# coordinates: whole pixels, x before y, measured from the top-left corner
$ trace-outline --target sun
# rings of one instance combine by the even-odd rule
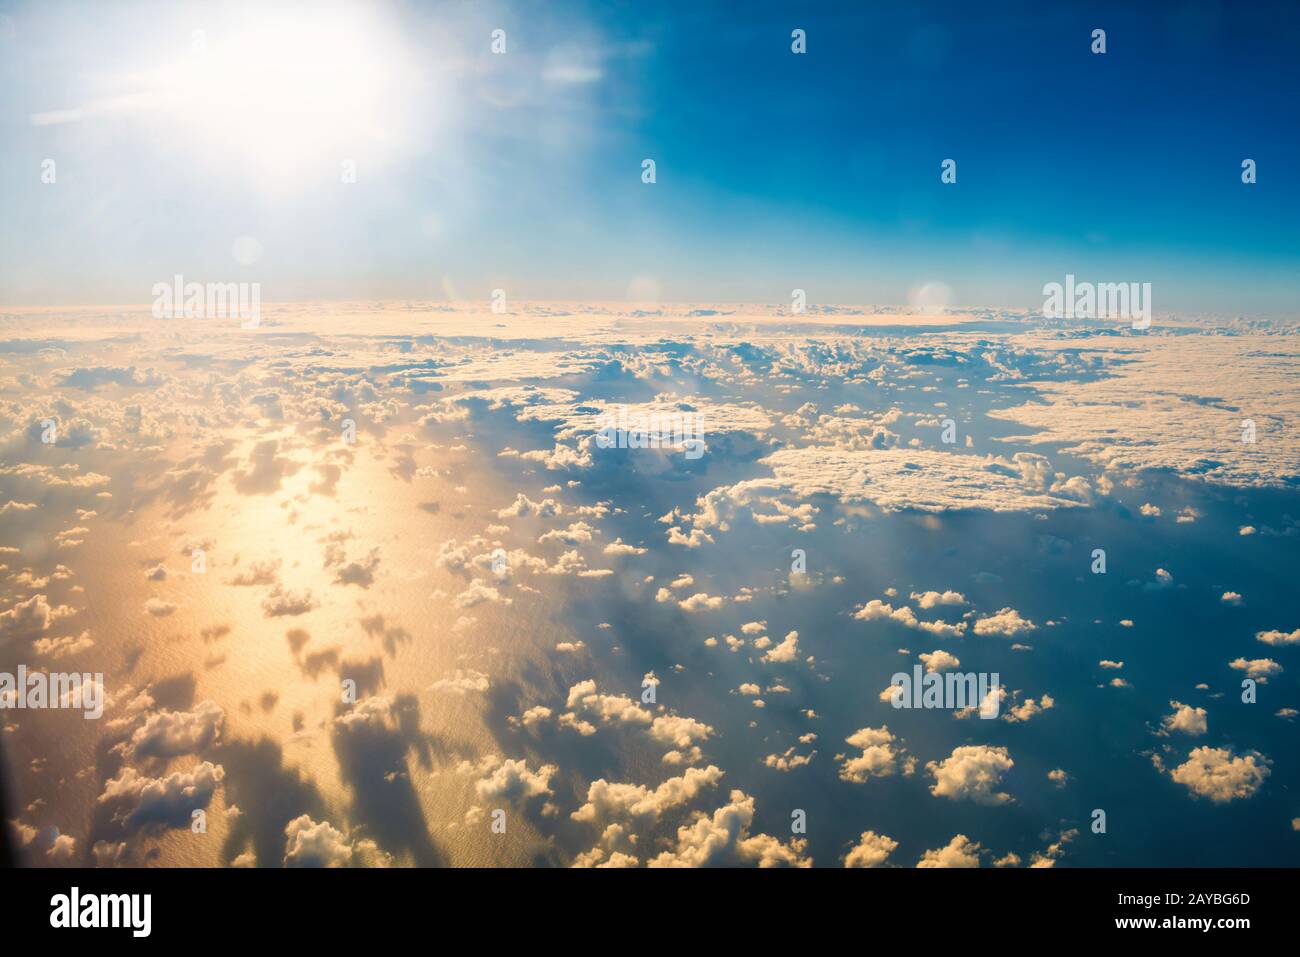
[[[158,68],[132,73],[136,88],[130,99],[158,120],[153,133],[162,149],[189,150],[208,160],[253,174],[278,190],[311,169],[338,171],[343,163],[376,165],[390,158],[411,136],[416,117],[427,123],[431,110],[427,76],[396,31],[361,4],[338,9],[324,8],[307,21],[238,16],[192,29],[187,49]]]

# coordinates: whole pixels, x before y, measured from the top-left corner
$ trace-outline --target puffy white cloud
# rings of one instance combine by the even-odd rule
[[[651,726],[653,719],[651,713],[640,706],[639,702],[625,696],[598,693],[596,683],[592,678],[571,686],[565,705],[574,717],[587,717],[603,723],[616,725]]]
[[[66,834],[56,834],[45,852],[46,858],[53,864],[61,866],[71,864],[75,858],[77,842],[75,838]]]
[[[689,717],[676,715],[662,715],[655,718],[649,730],[650,736],[659,742],[681,748],[686,748],[705,740],[713,734],[714,730],[711,726]]]
[[[649,867],[713,867],[732,866],[783,867],[810,867],[813,861],[805,855],[806,840],[792,838],[787,844],[770,835],[749,833],[754,814],[754,799],[739,790],[732,790],[728,804],[716,810],[712,816],[700,813],[693,822],[678,828],[675,847],[648,861]]]
[[[284,861],[284,867],[337,868],[351,866],[353,852],[343,833],[327,822],[316,822],[306,813],[288,822],[284,830],[287,840]]]
[[[525,728],[535,728],[549,721],[553,713],[552,709],[548,707],[537,705],[526,710],[516,721]]]
[[[668,779],[652,789],[642,785],[626,783],[612,783],[602,778],[589,784],[585,803],[571,814],[572,819],[583,822],[605,822],[623,819],[633,819],[640,826],[654,823],[664,811],[687,804],[706,789],[715,786],[725,773],[716,766],[711,765],[706,768],[688,768],[682,776]]]
[[[983,849],[979,843],[970,841],[965,835],[957,834],[945,847],[925,851],[917,865],[918,868],[980,868],[980,853]]]
[[[134,756],[168,758],[197,752],[211,745],[220,735],[225,719],[225,710],[212,701],[206,700],[191,712],[163,711],[149,716],[141,726],[134,731],[126,745],[127,754]]]
[[[480,766],[489,768],[487,775],[476,782],[475,791],[480,800],[493,801],[523,800],[552,793],[550,782],[558,769],[553,765],[542,765],[535,771],[529,769],[526,762],[521,759],[509,759],[498,762],[494,756],[488,756]]]
[[[924,663],[926,672],[935,673],[954,669],[960,666],[960,660],[955,656],[944,650],[938,650],[928,653],[922,653],[917,656]]]
[[[390,697],[377,695],[368,697],[354,704],[351,709],[334,718],[333,726],[340,731],[353,732],[366,730],[383,730],[391,727],[390,719],[393,707],[393,701]]]
[[[898,746],[896,737],[885,725],[878,728],[862,728],[845,739],[850,746],[861,749],[862,753],[855,756],[837,755],[841,762],[840,779],[853,783],[863,783],[872,778],[890,776],[901,771],[905,775],[911,774],[914,766],[914,759],[907,757],[905,749]]]
[[[974,633],[979,636],[998,635],[1012,637],[1034,631],[1037,627],[1034,622],[1023,618],[1017,610],[1010,608],[1004,608],[994,614],[977,620],[974,626]]]
[[[855,612],[854,619],[862,621],[891,620],[905,627],[920,630],[939,637],[959,637],[966,631],[966,622],[950,624],[941,620],[927,621],[918,619],[910,607],[902,606],[897,608],[879,599],[872,599]]]
[[[774,663],[788,663],[796,660],[799,652],[797,631],[790,631],[781,643],[773,647],[762,656],[762,661]]]
[[[512,599],[504,594],[495,587],[484,583],[480,580],[475,580],[455,598],[455,605],[460,608],[472,608],[484,603],[492,602],[507,605],[512,604]]]
[[[1275,661],[1267,658],[1261,659],[1252,659],[1248,660],[1243,657],[1239,657],[1228,664],[1230,668],[1243,672],[1250,678],[1257,680],[1262,684],[1267,682],[1268,678],[1283,672],[1283,667]]]
[[[606,545],[603,550],[603,554],[614,556],[643,555],[647,553],[648,549],[643,547],[635,546],[624,543],[621,538],[616,538],[616,540]]]
[[[551,517],[558,516],[562,511],[562,507],[553,498],[547,498],[539,502],[532,501],[523,493],[518,493],[514,502],[511,506],[499,510],[496,515],[501,518],[535,516],[544,517]]]
[[[873,868],[885,866],[888,856],[898,847],[898,842],[887,836],[879,834],[871,830],[863,831],[858,843],[847,852],[842,862],[846,868]]]
[[[726,599],[719,596],[710,596],[705,593],[701,592],[679,601],[678,605],[684,611],[691,613],[706,610],[717,610],[725,604]]]
[[[1257,751],[1235,756],[1230,749],[1202,746],[1191,751],[1187,760],[1169,772],[1173,780],[1185,786],[1195,795],[1206,798],[1215,803],[1226,803],[1235,799],[1249,798],[1256,793],[1270,773],[1269,760]]]
[[[18,602],[0,614],[0,638],[36,639],[46,632],[55,621],[75,613],[73,609],[66,606],[51,606],[45,594],[36,594],[23,601]]]
[[[1255,635],[1258,641],[1276,647],[1300,644],[1300,629],[1296,629],[1288,633],[1277,630],[1260,631]]]
[[[584,521],[578,521],[562,529],[553,529],[545,533],[538,538],[538,544],[553,542],[569,545],[577,545],[591,541],[596,531],[591,525]]]
[[[1036,701],[1032,698],[1027,698],[1021,703],[1007,710],[1004,720],[1014,723],[1027,721],[1039,714],[1054,707],[1055,701],[1050,695],[1044,694]]]
[[[1006,748],[982,745],[956,747],[949,757],[940,762],[928,761],[926,768],[936,780],[930,789],[932,794],[954,800],[970,800],[976,803],[992,806],[1011,803],[1011,795],[995,790],[1000,786],[1003,776],[1015,765]]]
[[[818,752],[814,751],[805,755],[797,754],[793,745],[784,752],[770,754],[765,757],[763,763],[767,767],[784,772],[788,772],[800,767],[809,765]]]
[[[965,596],[958,592],[950,590],[940,592],[931,590],[923,593],[912,592],[910,597],[920,608],[926,610],[945,605],[954,606],[961,606],[967,603]]]
[[[1177,732],[1193,736],[1198,736],[1206,733],[1208,729],[1207,713],[1204,708],[1188,706],[1177,701],[1171,701],[1170,706],[1175,710],[1172,714],[1165,716],[1162,720],[1162,725],[1166,732]]]
[[[206,808],[225,775],[223,767],[204,761],[189,772],[178,771],[161,778],[148,778],[129,765],[107,783],[97,802],[112,809],[113,817],[129,829],[189,828],[192,810]]]
[[[37,654],[47,656],[54,659],[66,658],[94,647],[95,643],[88,630],[84,630],[78,635],[69,635],[56,638],[37,638],[32,647]]]

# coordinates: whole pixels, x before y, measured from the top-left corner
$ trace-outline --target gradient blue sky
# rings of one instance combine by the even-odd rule
[[[0,304],[148,303],[152,284],[180,272],[193,281],[261,281],[264,299],[398,297],[486,299],[499,286],[513,298],[629,298],[782,302],[799,286],[813,303],[900,303],[925,282],[946,284],[953,304],[1040,307],[1042,284],[1064,278],[1153,282],[1156,311],[1300,312],[1300,95],[1300,8],[1293,4],[1113,4],[829,3],[448,3],[321,4],[310,21],[277,15],[290,4],[0,3]],[[232,87],[185,81],[193,29],[203,29],[220,74],[245,77]],[[255,236],[263,251],[253,264],[236,263],[230,248],[239,236]],[[312,117],[286,124],[264,112],[301,107]],[[958,184],[940,184],[940,161],[958,160]],[[1108,53],[1089,53],[1092,28],[1107,29]],[[1259,184],[1241,185],[1240,162],[1257,160]],[[490,54],[490,31],[507,30],[508,54]],[[73,109],[80,118],[34,124],[33,115]],[[790,53],[792,28],[808,31],[807,55]],[[340,161],[357,160],[358,182],[339,183]],[[657,160],[658,183],[640,183],[644,157]],[[41,184],[41,161],[57,161],[58,183]]]

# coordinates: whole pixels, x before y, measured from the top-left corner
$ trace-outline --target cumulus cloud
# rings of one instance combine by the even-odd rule
[[[1037,627],[1034,622],[1023,618],[1017,610],[1010,608],[1004,608],[992,615],[977,620],[974,626],[974,633],[979,636],[998,635],[1012,637],[1034,631]]]
[[[335,868],[351,866],[353,849],[342,833],[327,822],[316,822],[306,813],[289,822],[285,827],[286,843],[284,867]]]
[[[706,768],[688,768],[681,777],[669,778],[653,789],[637,784],[612,783],[602,778],[589,784],[585,803],[570,815],[575,821],[592,823],[631,819],[639,826],[653,824],[666,810],[687,804],[706,789],[716,786],[724,774],[718,767],[711,765]]]
[[[1004,720],[1014,723],[1027,721],[1039,714],[1054,707],[1055,701],[1050,695],[1044,694],[1036,701],[1031,697],[1007,710]]]
[[[192,811],[207,807],[225,775],[224,767],[204,761],[188,772],[178,771],[161,778],[148,778],[132,767],[126,767],[106,785],[96,802],[111,809],[113,818],[128,829],[153,830],[167,828],[190,828]]]
[[[684,611],[691,613],[706,610],[717,610],[725,604],[726,599],[719,596],[710,596],[702,591],[678,602],[678,606]]]
[[[911,600],[917,603],[919,608],[926,610],[945,605],[959,606],[967,604],[965,596],[960,593],[952,590],[941,592],[931,590],[923,593],[912,592],[910,596]]]
[[[1251,797],[1257,792],[1270,773],[1269,760],[1256,751],[1237,756],[1229,749],[1204,746],[1193,750],[1186,761],[1169,772],[1173,780],[1185,786],[1195,795],[1219,804]]]
[[[765,766],[779,771],[788,772],[810,764],[817,753],[815,750],[807,754],[797,754],[794,745],[782,752],[770,754],[765,757],[763,762]]]
[[[885,866],[888,856],[898,847],[898,842],[887,836],[878,834],[873,830],[863,831],[858,842],[844,856],[843,863],[846,868],[875,868]]]
[[[901,772],[905,775],[910,775],[914,768],[914,760],[906,755],[906,751],[898,745],[898,738],[885,726],[878,728],[862,728],[844,740],[851,746],[863,752],[855,756],[840,755],[841,767],[839,776],[842,780],[854,783],[864,783],[872,778],[885,777]]]
[[[965,835],[957,834],[945,847],[925,851],[917,865],[918,868],[976,868],[980,866],[980,855],[982,848],[979,843],[970,841]]]
[[[605,694],[597,691],[597,684],[592,678],[571,686],[566,703],[569,713],[561,716],[562,723],[575,725],[589,718],[600,723],[617,725],[650,726],[653,720],[650,712],[642,708],[639,703],[626,696]]]
[[[73,609],[62,605],[50,605],[46,595],[38,593],[23,601],[17,602],[5,611],[0,613],[0,637],[34,640],[46,632],[56,620],[70,616],[75,613]]]
[[[924,663],[926,672],[934,673],[952,670],[960,666],[960,659],[946,651],[937,650],[929,653],[922,653],[917,656]]]
[[[728,804],[716,810],[712,816],[699,812],[693,822],[678,828],[675,846],[647,862],[649,867],[715,867],[738,866],[767,868],[772,867],[811,867],[813,861],[805,855],[806,840],[792,839],[785,843],[767,834],[750,834],[755,808],[754,799],[739,790],[732,790]]]
[[[131,756],[168,758],[198,752],[212,745],[220,736],[225,717],[224,709],[212,701],[206,700],[191,712],[162,711],[149,716],[141,726],[134,731],[126,745],[126,751]]]
[[[1003,777],[1015,764],[1005,747],[976,745],[956,747],[949,757],[939,762],[928,762],[926,767],[936,782],[929,788],[933,795],[954,800],[969,800],[979,804],[994,806],[1009,803],[1013,800],[1009,794],[997,791]]]
[[[686,748],[705,740],[713,734],[715,730],[710,726],[687,716],[669,715],[662,715],[655,718],[649,729],[650,736],[659,742],[679,748]]]
[[[902,606],[897,608],[879,599],[873,599],[858,609],[853,616],[856,620],[865,621],[889,620],[906,627],[923,631],[938,637],[959,637],[964,634],[967,626],[965,622],[950,624],[941,620],[927,621],[918,619],[910,607]]]
[[[489,802],[526,800],[534,797],[552,794],[550,783],[558,769],[553,765],[543,765],[534,770],[530,770],[525,760],[519,759],[507,759],[497,763],[490,756],[486,761],[490,769],[486,776],[475,782],[475,792],[480,800]]]
[[[1268,678],[1280,674],[1284,670],[1282,666],[1272,659],[1247,659],[1239,657],[1228,664],[1230,668],[1244,672],[1248,677],[1257,681],[1262,684],[1267,682]]]
[[[1170,706],[1175,710],[1172,714],[1165,716],[1162,720],[1162,726],[1166,732],[1177,732],[1193,736],[1198,736],[1206,733],[1208,729],[1207,713],[1204,708],[1189,706],[1176,701],[1171,701]]]
[[[796,660],[799,652],[797,631],[790,631],[781,643],[768,650],[762,657],[762,661],[774,663],[788,663]]]
[[[1300,644],[1300,629],[1296,629],[1288,633],[1278,630],[1270,630],[1257,632],[1256,637],[1258,641],[1276,647]]]
[[[299,616],[314,610],[318,605],[310,590],[294,591],[278,586],[261,602],[265,617]]]
[[[456,606],[462,608],[471,608],[486,603],[499,603],[505,605],[511,605],[513,600],[494,587],[479,580],[475,580],[455,598]]]

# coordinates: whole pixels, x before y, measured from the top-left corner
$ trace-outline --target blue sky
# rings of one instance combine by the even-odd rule
[[[278,14],[276,5],[55,4],[1,3],[0,40],[0,303],[148,302],[150,286],[179,272],[194,280],[262,282],[264,298],[486,297],[499,286],[513,297],[697,300],[785,301],[797,286],[815,303],[904,302],[917,286],[941,282],[955,305],[1040,306],[1042,285],[1072,272],[1084,280],[1153,282],[1155,310],[1292,313],[1300,305],[1297,167],[1300,12],[1292,4],[1220,5],[990,4],[759,3],[755,4],[521,3],[337,4],[306,24]],[[209,80],[190,81],[192,30],[204,30]],[[263,250],[254,263],[235,262],[230,249],[239,236],[255,237]],[[957,160],[958,183],[940,184],[940,161]],[[790,53],[790,30],[807,30],[807,54]],[[1107,54],[1089,52],[1093,28],[1107,29]],[[1240,162],[1257,160],[1259,183],[1242,185]],[[341,160],[357,160],[357,183],[340,183]],[[658,182],[641,183],[641,159],[655,158]],[[506,30],[506,55],[490,53],[491,30]],[[75,109],[80,118],[34,123],[31,117]],[[41,183],[41,162],[57,161],[57,184]]]

